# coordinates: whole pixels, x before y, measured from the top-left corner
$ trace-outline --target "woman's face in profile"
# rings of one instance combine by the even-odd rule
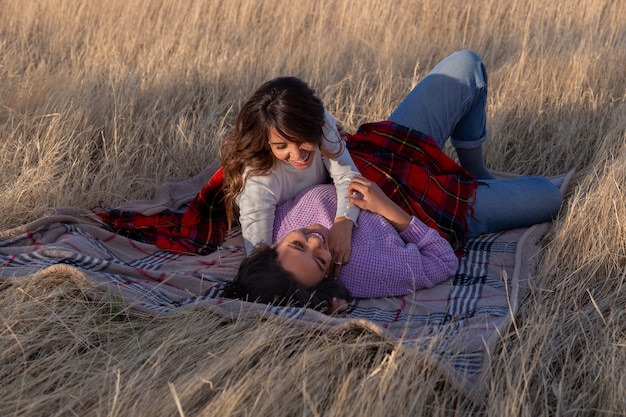
[[[278,254],[277,260],[284,269],[292,274],[298,282],[308,288],[314,288],[323,280],[329,270],[332,258],[328,246],[328,229],[318,224],[316,224],[300,229],[294,230],[285,235],[283,239],[273,245]]]

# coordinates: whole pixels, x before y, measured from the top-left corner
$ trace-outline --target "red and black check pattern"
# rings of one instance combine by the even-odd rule
[[[224,196],[222,188],[223,176],[223,170],[221,167],[203,187],[193,201],[189,204],[184,212],[175,212],[167,210],[157,214],[147,216],[135,211],[127,211],[97,207],[91,210],[99,216],[112,231],[141,242],[153,244],[162,249],[166,249],[178,253],[193,253],[203,255],[213,252],[224,240],[227,230],[225,210],[223,200]]]
[[[406,211],[436,230],[452,244],[455,249],[459,249],[464,242],[467,229],[466,215],[471,214],[470,200],[474,194],[477,183],[472,175],[441,151],[433,138],[418,131],[387,121],[362,125],[357,132],[348,139],[347,145],[354,162],[364,177],[377,183],[384,192]]]

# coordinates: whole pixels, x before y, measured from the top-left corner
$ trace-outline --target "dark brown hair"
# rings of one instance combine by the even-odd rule
[[[242,299],[248,301],[275,305],[301,307],[308,307],[328,313],[332,305],[333,297],[350,301],[349,291],[340,283],[330,279],[324,279],[317,287],[310,289],[302,285],[295,280],[292,274],[287,271],[279,264],[277,259],[278,255],[277,251],[264,243],[259,243],[254,249],[250,256],[241,263],[237,274],[232,283],[227,286],[224,292],[224,297]]]

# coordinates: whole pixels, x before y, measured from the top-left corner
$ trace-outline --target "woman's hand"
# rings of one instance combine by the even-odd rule
[[[336,126],[340,136],[342,140],[346,141],[347,139],[348,134],[343,125],[337,122],[336,121]]]
[[[343,265],[349,262],[351,251],[351,243],[352,231],[354,224],[351,220],[344,217],[340,217],[335,220],[335,222],[329,231],[328,242],[329,247],[332,257],[332,262],[330,266],[329,276],[336,279],[340,272]]]
[[[348,304],[346,300],[342,298],[333,297],[332,300],[332,304],[328,312],[328,314],[332,315],[334,314],[338,314],[347,310],[348,306]]]
[[[354,177],[351,182],[348,190],[351,195],[348,196],[348,202],[364,210],[370,211],[379,214],[384,217],[401,233],[411,223],[411,216],[389,198],[380,188],[377,184],[363,177]]]

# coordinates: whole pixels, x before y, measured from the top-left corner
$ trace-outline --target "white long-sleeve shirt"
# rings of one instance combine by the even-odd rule
[[[286,161],[277,160],[273,169],[268,175],[247,177],[242,193],[235,199],[239,209],[239,219],[247,254],[250,254],[254,246],[261,242],[271,244],[274,219],[276,206],[296,196],[300,191],[317,184],[326,183],[331,177],[337,191],[337,206],[336,217],[345,217],[351,220],[356,224],[360,209],[347,203],[345,198],[348,194],[348,189],[351,179],[360,174],[344,144],[342,153],[334,158],[326,158],[321,155],[320,149],[316,149],[312,156],[313,160],[311,166],[303,170],[298,170]],[[331,155],[341,148],[341,138],[333,118],[326,110],[323,128],[323,146]]]

